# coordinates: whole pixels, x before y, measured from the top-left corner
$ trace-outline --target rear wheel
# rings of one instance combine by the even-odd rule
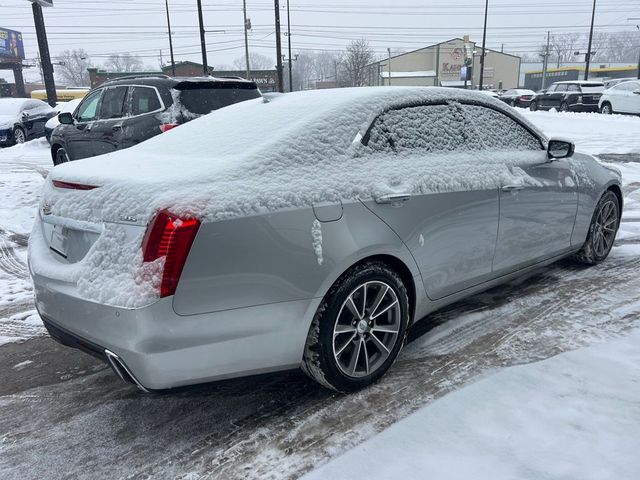
[[[63,163],[69,162],[69,158],[64,148],[60,148],[56,150],[53,162],[55,167],[56,166]]]
[[[355,391],[377,381],[394,362],[404,342],[408,321],[408,298],[406,289],[398,275],[382,262],[369,262],[352,268],[340,277],[323,300],[313,320],[307,339],[302,366],[303,371],[313,379],[326,387],[343,392]]]
[[[538,107],[537,102],[533,101],[530,104],[529,109],[530,107],[530,111],[537,111],[538,109]]]
[[[14,130],[14,143],[17,144],[21,144],[25,143],[26,139],[26,135],[24,131],[21,127],[15,127]]]
[[[569,111],[569,107],[567,102],[562,102],[560,106],[560,110],[561,112],[565,112]]]
[[[611,104],[607,102],[605,102],[604,104],[603,102],[601,109],[601,113],[606,114],[612,114],[613,112]]]
[[[616,195],[612,191],[607,191],[602,197],[596,206],[588,233],[587,239],[581,250],[573,258],[581,263],[589,265],[594,265],[606,259],[613,245],[620,221],[619,203]]]

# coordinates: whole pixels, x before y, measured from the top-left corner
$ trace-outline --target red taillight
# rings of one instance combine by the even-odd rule
[[[143,262],[150,262],[162,257],[166,257],[163,272],[160,290],[160,297],[174,295],[189,252],[200,225],[199,220],[192,218],[181,218],[163,209],[155,217],[148,228],[143,241]]]
[[[521,101],[526,101],[531,99],[531,96],[520,96],[519,99]]]
[[[171,123],[169,124],[161,124],[159,127],[162,133],[163,133],[176,127],[180,125]]]
[[[63,181],[53,180],[52,182],[55,188],[60,188],[66,189],[83,190],[89,190],[97,188],[96,186],[67,182]]]

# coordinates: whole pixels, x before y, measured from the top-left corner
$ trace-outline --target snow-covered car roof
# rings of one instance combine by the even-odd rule
[[[90,191],[64,193],[64,201],[57,202],[58,194],[50,190],[47,195],[54,207],[54,215],[89,218],[88,211],[94,211],[97,218],[112,218],[125,213],[144,220],[156,209],[172,206],[176,212],[185,211],[213,220],[312,204],[312,202],[371,195],[382,179],[379,173],[362,171],[367,166],[358,159],[359,140],[377,116],[387,110],[428,103],[439,104],[460,101],[489,106],[510,116],[518,116],[502,102],[477,92],[430,87],[369,87],[365,88],[307,91],[272,97],[267,103],[263,98],[238,103],[213,112],[128,149],[101,156],[63,164],[52,170],[51,179],[103,187]],[[460,160],[458,168],[486,170],[487,165],[471,152],[467,161]],[[439,188],[438,178],[452,176],[441,169],[431,188]],[[544,135],[518,115],[521,122],[544,139]],[[389,167],[384,175],[393,174],[394,167]],[[379,168],[385,162],[395,162],[390,158],[380,162]]]
[[[29,101],[32,99],[24,98],[0,98],[0,114],[5,115],[17,114],[23,106],[25,102]]]

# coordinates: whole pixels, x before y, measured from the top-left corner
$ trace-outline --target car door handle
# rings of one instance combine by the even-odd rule
[[[503,192],[508,192],[519,191],[525,188],[521,185],[506,185],[501,187]]]
[[[390,195],[385,195],[375,198],[376,203],[381,204],[390,204],[399,205],[405,203],[411,199],[411,194],[388,194]]]
[[[117,131],[117,130],[121,130],[123,125],[122,124],[122,123],[118,124],[112,126],[112,130]]]

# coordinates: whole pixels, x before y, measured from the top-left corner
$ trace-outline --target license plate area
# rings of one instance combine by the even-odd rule
[[[51,236],[50,246],[50,250],[61,256],[66,259],[67,258],[68,244],[68,229],[59,225],[54,225]]]

